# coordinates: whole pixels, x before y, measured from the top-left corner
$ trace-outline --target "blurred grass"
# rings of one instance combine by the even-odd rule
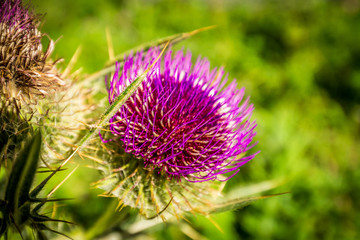
[[[101,69],[108,58],[105,30],[108,26],[112,35],[115,52],[120,53],[139,44],[177,33],[216,24],[218,28],[200,34],[175,47],[189,49],[195,57],[199,54],[208,58],[213,67],[223,65],[231,78],[236,78],[240,86],[244,86],[256,107],[253,118],[257,120],[257,145],[252,151],[262,150],[260,154],[251,162],[243,166],[239,174],[229,182],[229,188],[236,185],[247,185],[265,180],[285,178],[287,182],[275,192],[291,191],[291,194],[261,201],[240,211],[213,216],[223,229],[223,233],[217,230],[210,221],[200,217],[191,217],[192,227],[207,239],[360,239],[360,215],[359,127],[360,119],[360,33],[357,29],[360,24],[359,0],[265,1],[206,0],[186,1],[177,0],[166,1],[154,0],[114,1],[99,1],[71,0],[56,1],[34,0],[33,4],[37,12],[47,12],[42,30],[55,40],[59,37],[53,57],[64,57],[67,63],[78,46],[82,44],[83,52],[77,64],[86,74]],[[148,232],[157,239],[188,239],[180,228],[166,226]],[[74,217],[82,215],[84,225],[90,224],[89,209],[72,208]],[[77,196],[72,183],[67,183],[61,191]],[[71,180],[82,186],[82,176]],[[86,170],[80,170],[78,174],[86,174]]]

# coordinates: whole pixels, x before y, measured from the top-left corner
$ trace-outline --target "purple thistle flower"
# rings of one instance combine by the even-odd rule
[[[229,178],[233,176],[239,171],[239,167],[254,158],[255,154],[246,157],[241,156],[252,147],[251,142],[256,133],[254,130],[257,125],[249,120],[254,108],[249,102],[249,98],[244,99],[244,89],[238,90],[234,79],[226,88],[227,77],[224,73],[223,68],[210,70],[210,65],[207,59],[198,58],[196,64],[192,66],[190,52],[184,55],[182,51],[178,51],[172,59],[172,51],[168,51],[160,62],[159,60],[145,80],[136,91],[110,120],[110,129],[112,134],[116,136],[112,140],[121,140],[125,152],[130,153],[143,160],[146,168],[179,180],[183,177],[188,181],[199,182],[218,179],[219,174],[233,173]],[[108,90],[110,103],[139,75],[153,62],[160,53],[158,49],[152,48],[145,55],[141,52],[127,57],[121,70],[120,64],[116,63],[116,70]]]

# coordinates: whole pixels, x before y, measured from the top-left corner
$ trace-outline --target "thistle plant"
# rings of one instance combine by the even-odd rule
[[[88,77],[71,71],[78,52],[63,72],[56,64],[61,60],[51,61],[50,55],[54,48],[54,41],[49,38],[47,49],[43,50],[42,40],[45,35],[38,30],[40,18],[18,0],[6,0],[0,2],[0,131],[0,183],[6,182],[5,188],[0,188],[0,236],[11,237],[14,230],[23,237],[30,238],[29,227],[36,235],[35,239],[48,239],[50,235],[45,230],[78,238],[77,234],[59,231],[49,226],[49,222],[69,222],[44,215],[41,211],[45,203],[60,200],[50,198],[51,194],[43,198],[39,197],[47,182],[69,162],[79,160],[78,156],[91,159],[102,174],[102,179],[94,184],[105,191],[104,196],[116,197],[116,206],[111,205],[90,230],[85,229],[82,238],[91,239],[108,231],[107,226],[122,225],[132,213],[125,212],[118,218],[115,212],[125,207],[137,209],[147,220],[160,217],[164,220],[175,217],[179,220],[187,214],[209,214],[238,209],[262,197],[245,198],[221,193],[225,183],[239,172],[241,166],[253,159],[257,153],[246,154],[254,145],[256,122],[251,120],[254,107],[245,95],[245,90],[237,88],[236,80],[229,81],[223,67],[211,69],[208,59],[199,57],[194,64],[190,52],[166,50],[168,44],[172,45],[208,28],[179,34],[145,44],[112,58],[109,65]],[[88,86],[106,78],[108,107],[99,118],[97,113],[102,111],[96,91]],[[35,180],[40,167],[48,166],[50,174],[36,186]],[[122,228],[125,237],[131,232]]]
[[[244,89],[237,90],[235,80],[226,86],[227,80],[223,68],[210,70],[209,60],[199,58],[193,66],[190,52],[185,54],[180,50],[172,58],[172,51],[167,51],[162,59],[158,61],[135,92],[109,121],[109,132],[102,137],[109,155],[101,157],[111,159],[108,163],[112,174],[108,174],[98,185],[120,199],[123,204],[138,208],[147,217],[158,214],[165,208],[172,208],[174,214],[198,209],[199,205],[211,205],[212,199],[219,195],[219,186],[215,180],[226,181],[237,173],[242,165],[254,158],[255,154],[243,156],[253,146],[251,143],[254,136],[256,124],[250,120],[254,105],[249,103],[249,98],[244,99]],[[139,52],[126,58],[122,67],[118,64],[108,87],[109,104],[113,102],[136,77],[153,63],[161,52],[156,48],[151,48],[146,54]]]

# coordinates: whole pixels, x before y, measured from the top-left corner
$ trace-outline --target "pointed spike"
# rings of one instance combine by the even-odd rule
[[[65,201],[74,200],[74,198],[59,198],[55,199],[54,197],[54,199],[44,198],[31,198],[33,199],[29,199],[29,202],[39,203],[39,202],[43,203],[44,201],[44,203],[48,202],[52,202]]]
[[[31,215],[31,219],[35,222],[48,222],[46,221],[53,222],[61,222],[69,224],[75,224],[71,222],[65,220],[55,219],[42,215],[34,214],[36,215]]]
[[[61,76],[61,78],[64,78],[68,76],[76,62],[77,61],[82,50],[82,48],[80,45],[76,50],[69,63],[66,68],[63,72]]]
[[[166,210],[172,202],[173,198],[174,197],[172,197],[165,207],[163,209],[153,216],[149,217],[144,217],[148,220],[154,219],[159,216],[164,217],[161,215],[165,210],[166,212]]]
[[[46,178],[38,185],[31,191],[30,196],[31,199],[36,198],[36,197],[39,193],[44,187],[47,183],[60,169],[63,169],[59,167],[59,168],[55,170]]]
[[[44,206],[46,202],[42,202],[40,203],[33,208],[31,212],[32,213],[36,213]]]
[[[38,170],[37,173],[52,173],[56,171],[56,172],[65,171],[67,170],[67,168],[63,168],[58,170],[57,169],[53,170],[49,169],[50,170]]]
[[[57,199],[53,200],[49,199],[51,200],[44,198],[47,199],[43,201],[39,201],[37,202],[41,202],[33,208],[31,212],[31,213],[35,214],[46,204],[44,203],[50,202],[54,202],[66,200],[74,200],[72,199],[65,199],[67,198],[61,199]],[[35,200],[34,202],[36,202]]]
[[[37,229],[40,230],[45,230],[50,231],[57,234],[61,235],[69,239],[73,240],[72,238],[68,236],[63,233],[59,232],[48,227],[44,224],[40,223],[37,223],[36,226]]]
[[[53,188],[47,196],[48,199],[62,184],[66,182],[69,177],[78,169],[80,165],[77,165],[62,181],[55,187]]]
[[[107,26],[106,28],[106,36],[108,47],[109,61],[114,61],[115,57],[114,50],[111,37],[110,29]]]

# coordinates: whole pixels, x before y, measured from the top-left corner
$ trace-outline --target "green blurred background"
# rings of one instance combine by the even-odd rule
[[[252,151],[262,151],[253,161],[242,167],[240,173],[228,182],[230,188],[236,185],[244,186],[268,180],[285,179],[285,183],[270,193],[290,191],[290,194],[260,201],[244,209],[212,216],[222,229],[221,233],[208,219],[201,217],[191,217],[192,227],[198,232],[197,239],[206,239],[360,239],[360,173],[359,169],[360,149],[360,5],[359,0],[333,0],[281,1],[247,0],[243,1],[229,0],[224,1],[216,0],[171,1],[149,0],[118,1],[114,0],[64,0],[60,1],[32,0],[37,13],[47,12],[41,29],[54,39],[59,39],[53,57],[64,57],[67,63],[80,44],[83,50],[76,67],[82,67],[85,74],[100,70],[108,59],[105,29],[110,29],[115,52],[119,53],[143,43],[177,33],[215,24],[217,29],[201,33],[175,47],[189,49],[195,57],[199,54],[208,58],[213,67],[223,65],[231,78],[236,78],[240,86],[244,86],[256,108],[253,117],[258,123],[256,140],[259,142]],[[83,226],[89,225],[103,208],[90,200],[83,206],[75,200],[64,211]],[[93,181],[90,173],[83,169],[58,191],[69,197],[86,195],[87,182],[83,180]],[[150,231],[146,234],[155,239],[190,239],[178,225],[165,224]]]

